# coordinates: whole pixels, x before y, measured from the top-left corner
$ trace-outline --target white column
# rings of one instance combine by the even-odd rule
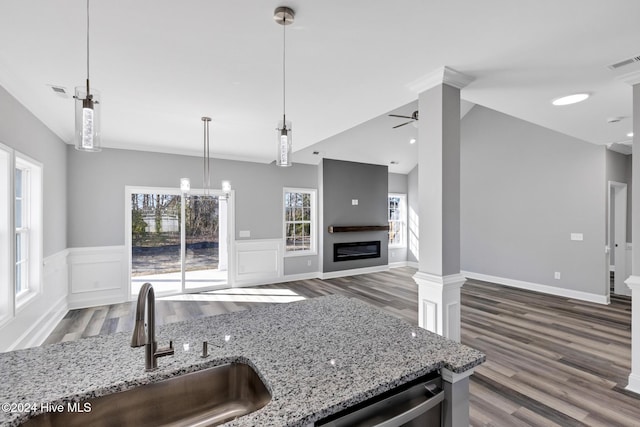
[[[460,341],[460,289],[466,279],[460,274],[460,90],[473,79],[444,66],[413,87],[419,91],[418,174],[419,198],[419,270],[413,278],[418,285],[419,301],[419,326],[454,340]]]
[[[218,267],[218,271],[228,271],[228,242],[229,236],[227,216],[228,214],[228,201],[227,197],[219,197],[219,243],[218,241],[219,247],[218,256],[219,260]]]
[[[632,240],[633,244],[632,253],[632,274],[625,282],[632,292],[632,313],[631,328],[632,332],[631,355],[631,371],[626,389],[640,394],[640,141],[640,72],[636,72],[620,78],[633,86],[633,129],[634,135],[633,139],[632,170]]]

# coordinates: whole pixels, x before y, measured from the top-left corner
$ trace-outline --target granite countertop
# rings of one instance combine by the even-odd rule
[[[462,373],[482,363],[486,358],[481,352],[449,340],[389,315],[359,300],[335,295],[285,304],[274,304],[243,311],[157,327],[156,336],[159,346],[166,346],[169,339],[174,339],[175,355],[158,359],[159,369],[148,374],[144,369],[144,348],[130,348],[130,333],[118,333],[0,354],[0,403],[50,403],[60,404],[108,394],[189,372],[234,361],[247,362],[258,372],[272,394],[272,399],[264,408],[225,424],[229,426],[304,426],[315,421],[440,368]],[[34,413],[13,413],[2,410],[0,414],[0,425],[18,425]],[[209,342],[209,358],[200,358],[204,340]]]

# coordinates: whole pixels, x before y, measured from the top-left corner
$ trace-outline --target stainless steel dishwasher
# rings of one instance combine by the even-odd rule
[[[429,376],[416,380],[326,418],[315,423],[315,426],[334,427],[421,427],[432,426],[437,427],[441,426],[442,403],[444,399],[444,392],[442,388],[441,377],[435,373]]]

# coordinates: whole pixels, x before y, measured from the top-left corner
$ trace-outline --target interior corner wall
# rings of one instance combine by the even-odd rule
[[[18,101],[4,89],[0,85],[0,110],[2,117],[0,124],[0,142],[34,159],[43,164],[43,207],[45,214],[43,218],[43,256],[47,257],[67,248],[67,221],[66,200],[67,196],[66,175],[67,164],[66,157],[66,144]]]
[[[606,258],[604,253],[606,224],[605,148],[588,143],[477,105],[461,122],[461,270],[491,276],[602,296],[606,295]],[[583,241],[571,241],[571,233],[583,233]],[[561,279],[554,279],[554,272],[561,273]]]
[[[0,329],[0,351],[22,348],[39,344],[67,311],[66,301],[67,289],[65,256],[67,245],[67,218],[66,201],[67,197],[66,174],[67,165],[66,154],[66,144],[16,99],[0,86],[0,142],[9,147],[36,160],[43,165],[43,264],[41,291],[35,298],[26,303]]]
[[[329,272],[388,265],[388,233],[384,231],[333,233],[328,232],[328,226],[383,225],[389,224],[387,211],[389,180],[387,166],[375,165],[328,159],[322,161],[323,175],[323,241],[323,272]],[[333,257],[333,243],[365,241],[381,240],[381,257],[357,260],[334,262]],[[354,199],[359,200],[357,205],[351,204]]]

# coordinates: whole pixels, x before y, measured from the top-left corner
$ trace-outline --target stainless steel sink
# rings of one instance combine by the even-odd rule
[[[128,390],[88,400],[91,410],[83,413],[74,412],[46,413],[28,420],[24,426],[97,426],[214,426],[224,423],[262,408],[271,400],[271,395],[255,371],[247,364],[233,363],[187,374]],[[82,401],[80,408],[84,408]]]

